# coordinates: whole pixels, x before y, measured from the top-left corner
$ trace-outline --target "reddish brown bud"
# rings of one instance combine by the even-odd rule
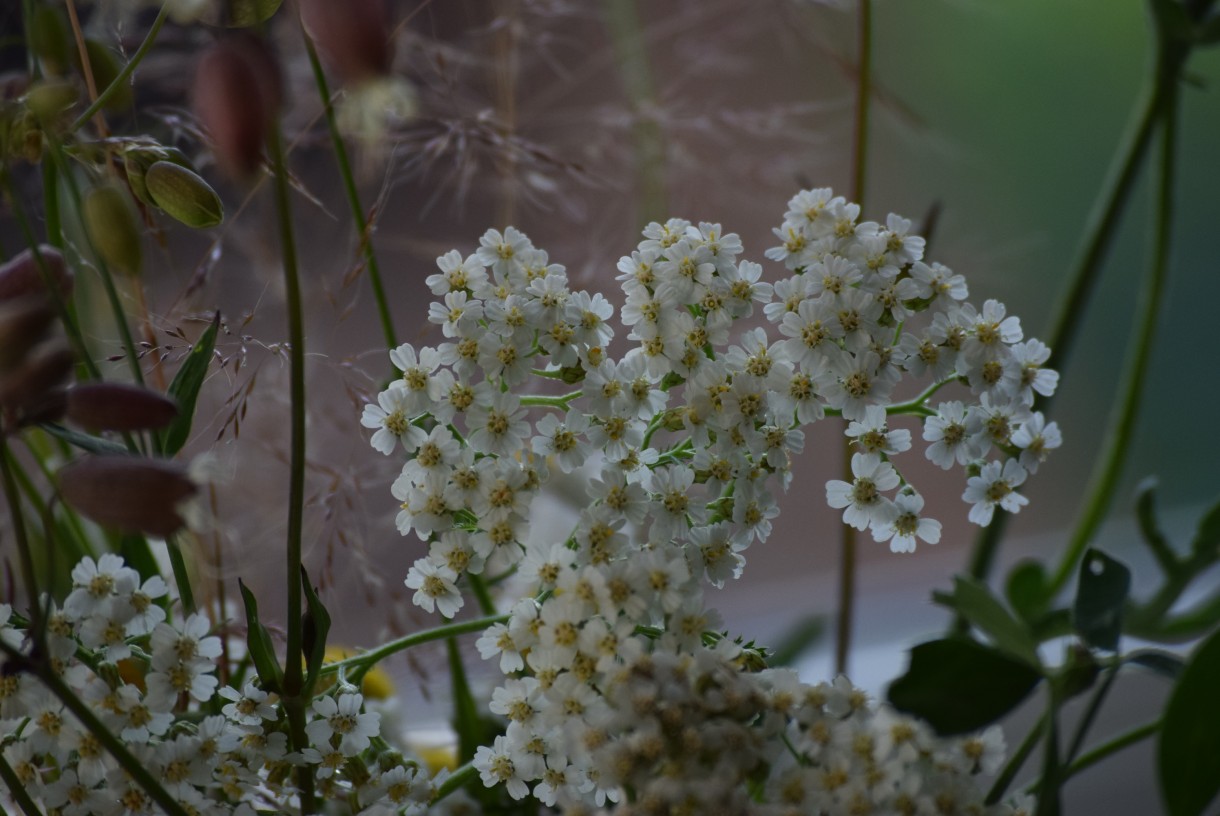
[[[78,384],[69,390],[67,396],[67,419],[91,431],[133,431],[161,429],[167,426],[178,416],[178,407],[175,401],[163,395],[140,386],[122,383],[93,382]]]
[[[392,60],[392,49],[389,37],[390,28],[388,11],[384,0],[350,0],[340,3],[329,0],[301,0],[300,6],[301,18],[310,35],[336,72],[347,82],[352,83],[389,73]]]
[[[185,467],[175,462],[131,456],[84,456],[58,471],[59,491],[67,503],[80,513],[104,527],[122,532],[140,532],[164,538],[185,526],[180,507],[197,492],[197,485],[189,479]]]
[[[28,352],[42,341],[53,321],[54,314],[44,297],[33,295],[8,301],[0,300],[0,378],[23,362]]]
[[[6,424],[20,425],[41,421],[51,421],[62,415],[64,409],[63,386],[71,371],[73,363],[73,354],[62,338],[53,338],[32,349],[18,367],[0,374],[0,408],[3,412]]]
[[[32,249],[26,249],[0,266],[0,302],[47,291],[38,259]],[[73,291],[73,274],[66,267],[62,254],[52,246],[39,244],[38,249],[43,267],[57,287],[61,299],[66,300],[70,299]]]
[[[263,41],[252,36],[238,35],[219,41],[209,48],[200,59],[196,69],[193,96],[196,115],[209,135],[218,163],[225,172],[239,179],[249,178],[259,167],[263,146],[279,107],[281,86],[278,66]]]

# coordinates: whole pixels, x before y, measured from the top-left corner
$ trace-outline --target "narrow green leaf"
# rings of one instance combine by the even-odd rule
[[[161,436],[161,447],[164,455],[173,456],[183,447],[188,439],[193,421],[198,394],[208,371],[214,350],[221,313],[217,312],[212,322],[194,345],[179,369],[168,390],[168,395],[176,400],[180,409],[179,415]]]
[[[1197,36],[1192,22],[1183,5],[1176,0],[1149,0],[1158,31],[1161,37],[1172,42],[1181,43],[1189,42]]]
[[[1196,558],[1205,559],[1209,562],[1220,556],[1220,502],[1208,509],[1197,526],[1196,531],[1191,543],[1191,552]]]
[[[974,731],[993,723],[1021,702],[1043,677],[1027,663],[997,649],[966,638],[952,637],[916,645],[911,651],[908,671],[888,688],[888,700],[896,709],[925,719],[941,735],[952,735]]]
[[[1080,566],[1078,590],[1073,609],[1073,622],[1076,629],[1090,646],[1116,652],[1121,634],[1123,607],[1129,593],[1131,578],[1129,569],[1120,562],[1091,547],[1085,554]]]
[[[274,645],[269,632],[259,620],[257,602],[252,593],[239,578],[239,587],[244,603],[247,620],[247,642],[249,655],[259,676],[263,689],[272,692],[279,693],[283,684],[283,672],[276,659]]]
[[[75,431],[53,423],[43,423],[39,426],[48,433],[83,451],[99,455],[130,455],[131,451],[122,445],[106,439]]]
[[[953,609],[992,640],[998,648],[1024,661],[1035,668],[1040,666],[1036,651],[1036,644],[1028,628],[1011,614],[985,584],[971,577],[958,575],[954,580],[954,590],[952,594],[934,593],[934,600]]]
[[[1144,649],[1131,652],[1124,656],[1123,661],[1141,666],[1171,680],[1177,680],[1186,666],[1186,661],[1178,655],[1169,652],[1156,649]]]
[[[1168,816],[1200,816],[1220,791],[1220,693],[1220,631],[1215,631],[1195,650],[1184,670],[1167,704],[1158,741],[1158,759],[1160,785]]]
[[[1169,544],[1159,526],[1156,508],[1156,498],[1157,482],[1154,478],[1144,479],[1137,488],[1137,497],[1135,506],[1136,516],[1142,536],[1154,551],[1171,551]]]
[[[458,735],[459,747],[458,762],[465,762],[472,759],[480,744],[481,730],[478,714],[478,709],[468,684],[464,666],[456,639],[449,638],[447,644],[454,712],[454,725]]]
[[[1049,590],[1045,568],[1040,562],[1033,560],[1025,560],[1016,565],[1009,573],[1006,583],[1005,592],[1009,604],[1020,618],[1027,623],[1036,622],[1043,617],[1047,609]]]
[[[304,567],[301,566],[301,577],[306,603],[306,610],[303,623],[302,649],[306,660],[307,675],[305,686],[305,696],[309,696],[312,692],[318,674],[324,662],[327,638],[331,624],[331,618],[312,584]]]

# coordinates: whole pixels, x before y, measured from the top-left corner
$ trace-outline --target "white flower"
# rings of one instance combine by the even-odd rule
[[[879,542],[890,541],[891,552],[914,552],[916,548],[916,537],[930,544],[938,544],[941,534],[941,523],[935,520],[919,517],[925,502],[921,496],[908,488],[900,492],[893,501],[894,512],[891,518],[884,522],[872,524],[873,539]]]
[[[467,411],[468,442],[477,452],[502,456],[510,456],[523,447],[530,432],[529,423],[526,418],[527,412],[520,404],[520,398],[510,392],[498,392],[491,397],[490,405],[475,404]]]
[[[314,746],[328,748],[333,734],[340,737],[339,751],[345,756],[354,756],[369,746],[371,738],[379,734],[380,714],[376,712],[361,712],[363,696],[357,693],[339,694],[337,699],[331,696],[323,696],[313,701],[312,710],[318,716],[306,726],[306,732]]]
[[[900,479],[893,467],[875,454],[854,453],[851,464],[854,481],[850,484],[840,480],[829,481],[826,486],[827,503],[833,508],[840,509],[845,508],[844,522],[860,530],[866,530],[873,522],[882,523],[888,520],[892,504],[881,494],[898,487]]]
[[[969,520],[981,526],[986,526],[991,522],[995,507],[998,506],[1011,513],[1018,513],[1020,508],[1028,503],[1028,499],[1015,492],[1015,488],[1025,481],[1027,473],[1016,459],[1008,459],[1002,464],[997,461],[989,462],[982,467],[979,475],[970,478],[962,497],[964,501],[973,505],[969,513]]]
[[[1051,451],[1061,446],[1063,440],[1056,422],[1046,423],[1043,414],[1036,412],[1022,424],[1011,436],[1012,443],[1022,450],[1019,459],[1021,465],[1031,474],[1036,472],[1040,464],[1045,461]]]
[[[485,787],[492,787],[498,784],[504,784],[510,796],[517,800],[522,799],[528,795],[529,788],[525,781],[536,778],[536,772],[541,770],[542,760],[513,748],[508,742],[508,738],[503,735],[496,737],[492,746],[482,746],[477,750],[472,764],[480,773],[480,777]]]
[[[928,418],[925,422],[922,435],[924,440],[932,443],[925,452],[926,458],[947,471],[956,463],[964,465],[982,456],[989,443],[985,435],[981,418],[974,412],[969,412],[961,401],[951,401],[937,406],[937,415]]]
[[[121,556],[111,553],[105,553],[96,561],[87,555],[74,567],[71,573],[74,588],[65,601],[63,610],[76,620],[98,613],[104,614],[114,594],[129,595],[139,584],[139,573],[125,565]]]
[[[567,474],[583,465],[593,450],[584,435],[589,426],[588,417],[581,412],[570,409],[562,419],[557,414],[548,414],[536,423],[537,436],[533,438],[531,447],[535,453],[545,456],[553,456],[561,471]]]
[[[418,590],[413,597],[413,602],[428,612],[438,609],[444,617],[453,617],[463,604],[463,598],[456,586],[457,575],[446,566],[436,564],[426,558],[416,560],[404,582],[407,588]]]
[[[408,453],[413,452],[426,435],[426,431],[410,423],[413,399],[402,383],[397,381],[377,396],[377,404],[365,404],[361,422],[364,427],[376,430],[370,441],[373,448],[386,455],[391,454],[399,441]]]
[[[863,420],[850,422],[845,435],[854,439],[859,447],[866,453],[882,453],[888,455],[892,455],[911,449],[911,436],[909,431],[904,429],[890,430],[887,425],[887,415],[884,406],[873,405],[865,408]]]
[[[486,283],[486,274],[476,255],[468,256],[464,261],[458,250],[452,250],[437,259],[437,264],[442,273],[429,276],[425,281],[433,294],[439,296],[454,291],[466,289],[478,291]]]

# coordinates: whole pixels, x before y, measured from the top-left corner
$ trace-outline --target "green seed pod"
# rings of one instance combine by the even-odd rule
[[[218,225],[223,221],[223,207],[218,195],[204,179],[187,168],[168,161],[160,161],[151,165],[145,173],[144,182],[155,205],[177,220],[188,226],[201,229]]]
[[[67,419],[89,431],[136,431],[161,429],[169,425],[178,415],[178,407],[175,401],[161,394],[137,385],[111,382],[93,382],[79,384],[69,389],[67,397]]]
[[[180,508],[199,490],[180,463],[132,456],[109,456],[86,456],[71,463],[59,471],[57,478],[61,495],[67,503],[83,515],[104,527],[123,532],[141,532],[164,538],[185,526]]]
[[[140,144],[126,148],[123,152],[124,168],[129,185],[136,196],[145,205],[156,206],[147,188],[145,176],[149,167],[160,161],[169,161],[191,170],[191,164],[179,150],[155,144]]]
[[[30,26],[31,40],[31,48],[37,56],[45,74],[56,76],[64,76],[70,70],[74,62],[72,42],[66,23],[60,10],[47,4],[38,4],[34,9]]]
[[[31,86],[26,96],[27,105],[37,120],[45,126],[53,124],[62,119],[64,114],[77,102],[78,94],[74,84],[64,80],[43,80]]]
[[[118,270],[131,275],[139,274],[142,257],[140,229],[128,198],[124,191],[115,185],[107,183],[94,188],[86,195],[83,205],[84,225],[94,248],[104,262]]]

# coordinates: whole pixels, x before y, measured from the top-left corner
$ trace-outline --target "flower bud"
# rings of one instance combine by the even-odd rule
[[[66,301],[72,297],[74,281],[72,272],[66,267],[62,254],[51,245],[39,244],[37,253],[27,248],[0,266],[0,302],[47,292],[44,269],[56,287],[60,298]]]
[[[88,191],[83,204],[83,218],[85,227],[94,248],[103,261],[117,270],[133,275],[139,273],[142,259],[141,232],[129,199],[125,192],[114,184],[103,184]]]
[[[53,321],[54,313],[44,298],[37,294],[9,301],[0,300],[0,378],[4,377],[5,373],[16,369],[24,360],[29,351],[42,341]]]
[[[15,427],[41,421],[51,421],[62,416],[66,403],[63,386],[71,372],[74,358],[70,349],[62,338],[52,338],[31,349],[19,365],[0,374],[0,408],[6,425]]]
[[[68,504],[83,515],[106,528],[122,532],[140,532],[164,538],[185,526],[181,507],[194,496],[198,488],[189,478],[185,467],[176,462],[139,457],[115,455],[111,456],[86,456],[71,463],[60,470],[57,478],[61,495]]]
[[[331,0],[301,0],[300,7],[301,18],[309,34],[335,70],[345,82],[353,83],[388,74],[392,60],[392,49],[388,34],[390,30],[388,10],[384,0],[349,0],[343,3],[336,3]]]
[[[180,222],[188,226],[201,229],[218,225],[223,221],[223,207],[217,194],[206,181],[189,169],[168,161],[159,161],[150,166],[144,176],[145,185],[155,205]]]
[[[196,68],[193,96],[196,115],[209,136],[218,162],[226,173],[239,179],[248,179],[259,167],[264,143],[280,104],[280,79],[278,66],[262,41],[252,36],[235,36],[217,42],[203,54]]]
[[[131,384],[107,382],[92,382],[75,385],[67,392],[67,418],[78,425],[92,431],[135,431],[160,429],[169,425],[178,415],[178,404],[168,397],[143,387]]]

